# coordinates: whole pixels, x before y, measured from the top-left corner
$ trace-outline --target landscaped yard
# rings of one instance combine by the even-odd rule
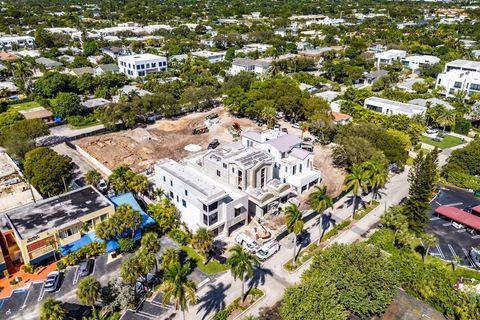
[[[203,272],[207,274],[213,274],[225,271],[229,269],[229,266],[221,263],[216,260],[212,259],[205,265],[203,261],[203,257],[199,254],[193,249],[187,246],[182,246],[181,249],[187,254],[188,258],[193,260],[197,262],[197,267]]]
[[[11,105],[11,108],[16,110],[19,111],[32,109],[41,106],[38,102],[34,101],[27,101],[29,102],[18,103],[20,104],[15,104]]]
[[[445,149],[453,147],[461,144],[466,142],[462,139],[457,137],[446,135],[443,140],[438,142],[433,140],[432,138],[425,136],[421,136],[421,141],[425,143],[441,149]]]

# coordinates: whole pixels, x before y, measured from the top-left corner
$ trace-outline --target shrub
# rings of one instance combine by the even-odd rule
[[[23,266],[24,273],[25,272],[31,274],[33,274],[35,270],[35,266],[30,264],[27,264]]]
[[[216,313],[215,316],[211,319],[214,320],[227,320],[231,313],[231,311],[227,309],[223,309]]]
[[[79,262],[87,257],[96,256],[96,255],[105,253],[106,247],[105,243],[92,242],[92,243],[80,249],[65,256],[61,260],[64,266],[73,266],[78,264]]]
[[[118,242],[120,247],[120,251],[123,252],[129,252],[133,251],[133,250],[135,243],[133,239],[129,238],[122,238],[118,240]]]
[[[480,190],[480,179],[472,175],[465,173],[454,171],[448,173],[447,181],[452,184],[459,187],[464,188],[476,190]]]
[[[57,268],[58,270],[62,270],[66,268],[66,266],[63,260],[61,260],[57,262]]]
[[[171,238],[181,245],[187,245],[189,244],[191,240],[191,234],[179,228],[173,228],[168,234]]]

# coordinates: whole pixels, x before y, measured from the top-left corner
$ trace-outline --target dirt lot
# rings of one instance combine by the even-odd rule
[[[106,166],[111,169],[123,164],[127,165],[136,172],[141,172],[152,167],[159,159],[168,158],[179,160],[191,154],[183,148],[189,144],[196,144],[205,149],[211,140],[215,138],[219,140],[221,144],[232,142],[234,137],[228,131],[234,122],[238,122],[243,130],[261,130],[258,126],[248,119],[238,119],[233,117],[221,108],[217,108],[207,112],[190,114],[175,120],[159,120],[154,124],[146,127],[84,138],[74,142]],[[191,134],[193,129],[204,124],[205,116],[212,113],[219,113],[219,122],[210,126],[208,133],[196,135]]]

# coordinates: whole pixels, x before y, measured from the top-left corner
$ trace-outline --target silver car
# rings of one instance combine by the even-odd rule
[[[53,292],[59,289],[62,275],[62,273],[58,271],[52,271],[54,272],[50,272],[47,276],[47,279],[45,280],[44,289],[45,292]]]

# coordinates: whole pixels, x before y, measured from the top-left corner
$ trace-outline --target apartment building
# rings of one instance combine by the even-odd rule
[[[399,61],[402,59],[406,58],[407,54],[407,52],[403,50],[396,50],[392,49],[383,52],[379,52],[375,54],[376,63],[375,64],[377,68],[383,65],[387,65],[392,63],[395,61]]]
[[[431,55],[413,55],[403,58],[401,61],[403,66],[404,66],[412,70],[413,73],[419,73],[420,71],[420,67],[424,65],[433,65],[439,62],[440,60],[439,58]]]
[[[122,56],[118,57],[118,65],[120,72],[125,74],[130,78],[144,77],[149,74],[163,71],[167,70],[167,58],[161,56],[145,53],[147,54],[139,54],[127,56]]]
[[[97,190],[90,185],[82,188],[57,196],[31,203],[7,211],[3,214],[12,230],[18,251],[14,252],[14,256],[10,256],[11,260],[19,259],[26,264],[35,264],[52,257],[54,252],[51,242],[58,248],[67,247],[81,238],[84,224],[88,226],[90,230],[94,230],[95,225],[113,215],[115,211],[114,204],[110,201]]]
[[[463,60],[459,59],[450,62],[445,65],[444,69],[444,73],[446,73],[452,70],[468,71],[475,72],[480,72],[480,61]]]
[[[462,92],[466,93],[465,99],[476,93],[480,93],[480,72],[460,70],[456,69],[450,69],[450,71],[442,73],[437,76],[436,87],[442,87],[446,90],[442,93],[447,97],[454,97],[456,93]],[[480,69],[480,62],[479,64],[479,71]]]
[[[273,177],[279,179],[280,182],[290,184],[296,192],[300,194],[310,189],[321,181],[321,177],[320,172],[313,167],[313,152],[306,150],[312,146],[305,145],[301,139],[293,135],[288,134],[275,130],[268,130],[263,132],[258,132],[250,131],[242,134],[242,143],[246,148],[251,147],[265,151],[273,158],[274,166]]]
[[[12,51],[23,48],[32,49],[34,48],[34,41],[35,41],[34,37],[29,36],[25,36],[7,35],[8,36],[4,36],[0,37],[0,50],[5,51]]]
[[[406,116],[411,117],[416,114],[423,114],[427,108],[422,106],[408,103],[404,103],[382,98],[376,97],[370,97],[366,99],[365,98],[364,107],[373,111],[387,115],[394,115],[401,114]]]
[[[181,214],[181,220],[186,223],[189,229],[195,231],[202,227],[212,231],[215,236],[222,235],[228,235],[232,229],[247,222],[248,211],[248,196],[243,192],[234,188],[230,187],[226,184],[220,184],[215,178],[219,175],[209,176],[202,173],[187,163],[179,163],[172,160],[169,159],[158,162],[155,166],[155,184],[164,190],[165,194],[177,207]]]
[[[263,75],[267,73],[269,69],[270,63],[259,60],[255,60],[247,58],[235,58],[232,63],[232,65],[229,70],[229,74],[236,75],[243,71],[252,72],[258,75]]]

